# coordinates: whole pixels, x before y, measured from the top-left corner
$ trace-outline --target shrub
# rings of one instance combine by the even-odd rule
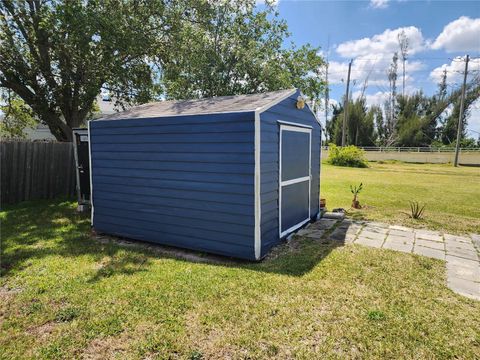
[[[410,206],[411,212],[410,217],[414,219],[421,219],[423,215],[425,207],[425,205],[421,206],[417,201],[410,201]]]
[[[365,152],[357,147],[352,145],[345,147],[338,147],[333,144],[329,144],[329,150],[328,163],[333,165],[342,166],[363,168],[368,167],[368,163],[365,157]]]

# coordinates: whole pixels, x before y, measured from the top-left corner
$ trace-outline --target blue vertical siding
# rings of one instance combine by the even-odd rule
[[[92,158],[93,203],[94,207],[93,227],[98,231],[125,237],[248,259],[254,258],[254,112],[181,116],[146,119],[94,121],[90,122],[90,135]]]
[[[261,255],[265,256],[272,247],[280,242],[279,235],[279,221],[278,217],[279,191],[279,130],[280,126],[278,121],[282,121],[307,125],[312,127],[311,161],[311,171],[312,175],[311,186],[311,194],[310,213],[312,218],[318,214],[319,210],[320,164],[320,149],[321,131],[320,126],[311,112],[307,107],[301,110],[297,109],[295,105],[299,92],[297,92],[273,107],[260,114],[261,142],[261,213],[261,236],[262,242]]]

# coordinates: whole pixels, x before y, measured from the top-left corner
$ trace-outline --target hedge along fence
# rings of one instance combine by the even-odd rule
[[[19,141],[2,141],[0,145],[1,177],[1,204],[12,204],[27,200],[46,199],[62,196],[75,196],[75,170],[74,155],[72,143]]]

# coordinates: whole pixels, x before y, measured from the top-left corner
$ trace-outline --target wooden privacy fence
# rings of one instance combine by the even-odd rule
[[[74,155],[72,143],[18,141],[2,141],[0,145],[1,177],[1,202],[6,205],[28,200],[53,198],[59,196],[75,196],[75,174]]]

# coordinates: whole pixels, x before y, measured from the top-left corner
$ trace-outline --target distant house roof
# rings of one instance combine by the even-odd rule
[[[133,107],[127,110],[103,117],[98,120],[111,120],[140,118],[151,118],[167,116],[183,115],[204,114],[245,111],[254,111],[257,109],[272,106],[284,99],[290,95],[295,93],[297,89],[279,90],[278,91],[254,94],[227,96],[222,96],[210,98],[192,100],[176,101],[162,101],[149,103]]]

